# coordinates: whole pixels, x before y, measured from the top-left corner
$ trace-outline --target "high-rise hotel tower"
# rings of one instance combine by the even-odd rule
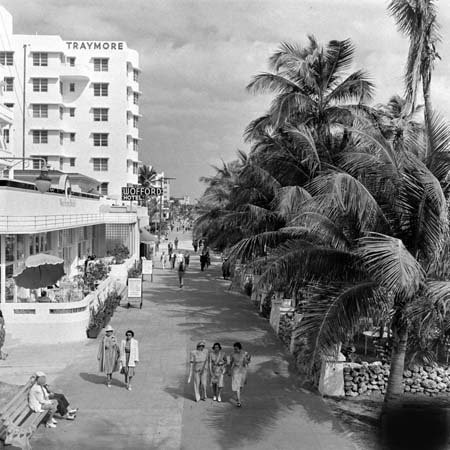
[[[13,34],[12,15],[0,6],[0,63],[3,67],[3,91],[2,102],[14,111],[14,135],[10,151],[16,156],[37,156],[45,158],[52,169],[81,173],[99,181],[99,192],[113,198],[120,198],[121,187],[137,183],[139,162],[138,154],[139,142],[139,55],[122,41],[66,41],[55,35],[23,35]]]

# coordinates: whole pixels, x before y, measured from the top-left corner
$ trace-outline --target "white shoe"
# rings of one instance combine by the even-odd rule
[[[213,396],[213,401],[216,401],[217,399],[217,397],[215,396]]]
[[[219,402],[223,401],[221,399],[221,396],[218,396],[217,401]]]
[[[58,423],[53,417],[51,420],[53,424],[57,424]]]
[[[47,422],[45,426],[47,427],[45,428],[56,428],[56,425],[54,423],[48,422]]]

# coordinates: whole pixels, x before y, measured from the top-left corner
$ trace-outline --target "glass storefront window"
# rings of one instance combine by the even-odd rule
[[[6,278],[5,289],[6,293],[5,294],[5,298],[6,302],[13,302],[14,300],[14,296],[15,284],[13,278],[13,266],[13,264],[6,265]]]
[[[6,235],[5,242],[6,263],[7,262],[13,262],[15,259],[15,250],[16,236],[14,235]]]
[[[18,235],[17,237],[16,250],[16,260],[21,260],[25,258],[25,236],[21,235]]]

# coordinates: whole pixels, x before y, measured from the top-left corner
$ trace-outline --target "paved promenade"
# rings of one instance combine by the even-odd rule
[[[131,392],[126,390],[121,376],[116,374],[112,388],[108,389],[97,369],[98,339],[64,348],[49,346],[35,350],[12,346],[1,381],[25,382],[30,372],[38,368],[49,373],[50,384],[64,390],[73,405],[81,409],[75,422],[61,421],[55,429],[38,428],[31,442],[34,450],[117,449],[143,450],[154,449],[212,450],[216,449],[307,450],[344,450],[357,448],[332,416],[321,399],[296,386],[296,379],[288,370],[289,358],[266,321],[258,316],[248,298],[228,291],[228,283],[220,278],[220,262],[216,259],[206,273],[200,273],[198,255],[192,255],[183,290],[178,287],[176,271],[161,269],[158,261],[153,283],[146,281],[143,309],[119,307],[111,322],[120,340],[128,328],[133,329],[140,344],[141,359]],[[195,403],[193,399],[193,386],[186,384],[188,354],[200,339],[206,340],[208,346],[219,340],[227,352],[231,351],[233,342],[241,341],[245,349],[253,355],[249,373],[249,380],[243,395],[243,407],[239,409],[231,400],[230,382],[228,377],[222,404],[211,401]]]

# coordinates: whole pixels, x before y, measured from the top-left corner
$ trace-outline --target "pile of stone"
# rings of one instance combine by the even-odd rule
[[[450,368],[426,366],[422,367],[416,366],[409,370],[405,370],[404,375],[404,388],[405,392],[426,394],[432,396],[445,393],[450,393]]]
[[[345,395],[354,397],[360,395],[366,395],[374,393],[385,393],[389,374],[389,365],[376,362],[371,364],[367,363],[358,364],[354,363],[349,363],[348,366],[344,367],[344,385]]]
[[[344,377],[344,385],[345,395],[354,397],[360,395],[369,395],[375,393],[379,393],[383,394],[386,392],[387,382],[389,375],[389,365],[376,362],[371,364],[367,363],[358,364],[354,363],[350,363],[343,369]],[[412,368],[404,371],[403,383],[404,387],[404,392],[415,394],[423,394],[431,396],[441,395],[446,393],[450,393],[450,368],[426,366],[422,367],[416,366]]]
[[[279,325],[278,335],[280,339],[287,348],[290,348],[291,344],[292,335],[295,324],[294,315],[293,313],[289,313],[281,315]]]

